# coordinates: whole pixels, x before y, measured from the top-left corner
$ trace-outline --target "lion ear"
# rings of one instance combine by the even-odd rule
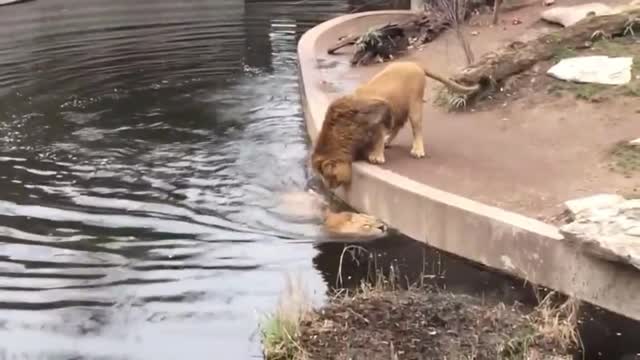
[[[363,101],[358,104],[356,109],[357,113],[356,115],[360,121],[368,123],[370,125],[386,124],[390,125],[391,117],[391,109],[389,105],[386,101],[376,100],[371,100],[367,101]]]

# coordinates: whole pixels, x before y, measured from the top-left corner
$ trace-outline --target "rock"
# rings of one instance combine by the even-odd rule
[[[584,18],[591,15],[605,15],[618,13],[620,11],[604,4],[593,2],[595,3],[590,3],[572,6],[561,6],[546,10],[541,13],[541,18],[546,21],[553,23],[559,24],[565,27],[573,25]]]
[[[640,199],[626,200],[618,195],[606,194],[600,194],[591,197],[569,201],[565,203],[574,215],[574,221],[560,227],[560,233],[569,241],[575,242],[582,251],[607,260],[625,263],[640,269]]]
[[[610,85],[620,85],[628,83],[631,79],[631,69],[633,62],[633,57],[611,57],[610,56],[583,56],[563,59],[547,71],[549,75],[560,80],[570,81],[582,83],[594,83]]]
[[[640,146],[640,138],[637,138],[637,139],[629,141],[629,145],[631,145]]]
[[[550,6],[554,4],[555,2],[555,0],[543,0],[543,5],[546,6]]]
[[[625,200],[622,204],[619,204],[619,208],[620,208],[624,210],[640,210],[640,198],[636,199]]]
[[[576,217],[578,213],[582,212],[589,209],[596,209],[610,207],[625,201],[624,197],[616,194],[599,194],[591,196],[566,201],[565,205],[571,213],[574,218]]]
[[[636,226],[626,231],[627,236],[628,235],[640,237],[640,226]]]

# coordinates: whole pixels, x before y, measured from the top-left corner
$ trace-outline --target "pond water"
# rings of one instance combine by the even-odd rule
[[[281,192],[303,190],[308,180],[305,164],[308,148],[298,95],[296,44],[303,31],[334,15],[361,9],[363,4],[338,0],[314,1],[168,0],[36,0],[0,8],[0,357],[22,354],[22,358],[243,359],[260,356],[256,325],[260,314],[272,310],[285,283],[284,273],[300,273],[319,299],[327,285],[310,260],[319,252],[312,246],[320,231],[314,222],[294,222],[272,211]]]

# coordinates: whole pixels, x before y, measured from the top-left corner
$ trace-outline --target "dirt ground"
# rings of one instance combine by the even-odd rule
[[[434,187],[468,197],[472,199],[551,222],[557,222],[558,215],[564,211],[563,202],[569,199],[604,192],[640,197],[640,183],[637,179],[639,168],[619,166],[628,162],[611,156],[618,144],[640,137],[640,41],[633,39],[610,46],[611,42],[596,43],[595,50],[585,50],[580,53],[634,56],[633,84],[618,88],[573,84],[552,79],[544,73],[554,62],[579,53],[559,50],[554,61],[540,64],[524,74],[505,84],[505,91],[475,108],[463,113],[451,113],[436,104],[437,91],[442,86],[434,80],[428,80],[424,121],[425,146],[429,157],[418,161],[410,156],[411,133],[409,127],[403,129],[392,147],[387,150],[387,162],[384,167]],[[476,59],[488,51],[514,40],[527,40],[546,32],[557,30],[561,27],[544,23],[538,16],[544,8],[539,1],[532,6],[502,14],[500,26],[490,26],[490,16],[486,14],[475,17],[464,29]],[[416,61],[444,74],[452,74],[466,66],[464,53],[453,32],[447,32],[420,50],[412,52],[401,58]],[[354,69],[343,65],[352,53],[347,47],[339,56],[325,56],[327,61],[339,61],[341,65],[325,73],[332,97],[349,90],[381,69],[382,63]],[[557,0],[554,6],[577,4],[580,0]],[[603,3],[616,4],[621,2],[604,0]],[[513,18],[522,22],[514,26]]]
[[[309,320],[303,323],[301,328],[300,347],[306,351],[308,359],[365,359],[369,360],[418,359],[473,359],[477,360],[520,359],[524,353],[528,355],[527,359],[569,359],[568,354],[556,353],[562,351],[556,343],[535,340],[532,336],[536,330],[521,308],[502,305],[487,304],[474,297],[429,291],[410,290],[406,291],[377,291],[363,292],[353,297],[339,297]]]

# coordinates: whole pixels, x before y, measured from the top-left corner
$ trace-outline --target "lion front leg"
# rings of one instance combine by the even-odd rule
[[[423,138],[422,125],[423,111],[421,102],[415,102],[410,109],[409,115],[409,119],[412,129],[413,136],[413,140],[412,147],[410,152],[413,157],[417,158],[421,158],[425,157],[424,143]]]
[[[385,153],[384,155],[385,147],[385,140],[387,137],[387,133],[382,125],[377,132],[370,152],[368,156],[368,161],[373,164],[381,164],[385,163]]]
[[[392,141],[394,140],[398,133],[400,129],[401,128],[397,127],[395,128],[385,136],[384,145],[385,147],[389,147],[390,146]]]

